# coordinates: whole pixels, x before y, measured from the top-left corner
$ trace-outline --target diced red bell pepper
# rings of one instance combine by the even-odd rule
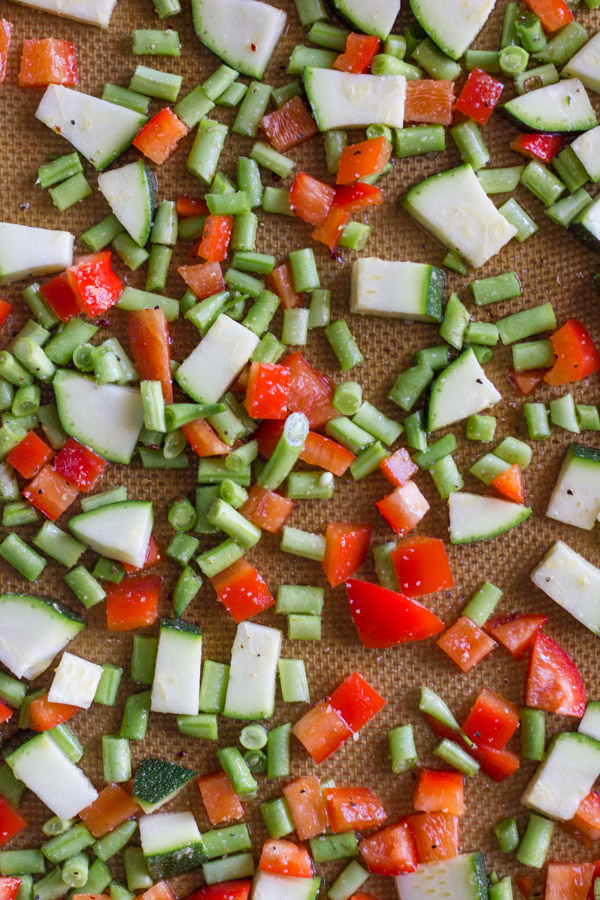
[[[19,87],[29,87],[38,88],[45,87],[51,84],[69,86],[75,86],[79,83],[74,42],[53,38],[24,40],[18,79]]]
[[[313,231],[311,236],[314,240],[327,246],[333,254],[336,249],[343,231],[350,220],[350,214],[343,208],[332,205],[332,206],[324,222]]]
[[[379,900],[374,895],[370,894],[360,891],[360,892],[353,894],[350,900]]]
[[[465,673],[469,672],[480,662],[495,649],[497,643],[467,617],[462,616],[448,629],[438,639],[436,643],[451,660]]]
[[[187,135],[189,130],[186,124],[168,107],[164,107],[143,126],[135,137],[132,143],[142,154],[156,164],[160,165],[164,163],[176,149],[181,139]]]
[[[4,845],[25,828],[28,824],[27,820],[2,797],[0,797],[0,847]]]
[[[127,576],[118,584],[107,582],[104,586],[106,593],[106,610],[108,631],[113,632],[129,631],[152,624],[156,621],[158,614],[158,606],[163,580],[162,576],[149,574]]]
[[[206,420],[200,419],[182,426],[182,430],[187,440],[191,447],[198,456],[202,458],[207,457],[225,455],[232,449],[222,441]]]
[[[551,33],[562,28],[574,19],[573,13],[568,6],[565,0],[525,0],[526,5],[540,18],[544,30]]]
[[[128,563],[122,563],[127,574],[131,574],[149,569],[155,567],[163,562],[163,556],[160,546],[154,533],[152,533],[148,545],[143,565],[140,567],[136,567]]]
[[[76,500],[78,493],[77,488],[69,483],[62,475],[54,470],[51,465],[45,465],[22,491],[22,496],[52,521],[56,521],[72,504]]]
[[[220,770],[198,777],[196,781],[202,801],[211,825],[215,827],[227,822],[237,821],[245,817],[245,810],[228,777],[224,771]]]
[[[362,178],[379,173],[385,168],[391,156],[392,145],[385,137],[381,136],[363,141],[344,147],[341,154],[336,180],[337,185],[345,185],[352,184]]]
[[[276,364],[255,362],[251,363],[244,405],[250,416],[255,419],[273,419],[278,420],[286,418],[290,383],[290,370],[285,366]]]
[[[373,59],[379,51],[381,41],[378,37],[354,33],[350,33],[346,39],[345,51],[337,57],[333,64],[333,68],[339,71],[357,74],[365,73],[371,65]]]
[[[4,723],[10,719],[13,713],[13,709],[7,704],[0,700],[0,724]]]
[[[21,884],[21,879],[19,878],[6,876],[0,878],[0,900],[15,900]]]
[[[333,203],[334,206],[343,208],[348,214],[354,214],[371,205],[381,206],[384,203],[382,191],[375,185],[371,185],[367,183],[358,182],[351,185],[341,185],[336,188]]]
[[[556,863],[548,864],[546,875],[546,882],[544,900],[586,900],[592,884],[594,873],[594,863]]]
[[[12,29],[12,23],[0,17],[0,84],[5,81]]]
[[[328,819],[320,781],[315,775],[299,777],[283,786],[282,791],[284,796],[288,803],[296,832],[300,840],[307,840],[325,832],[328,826]]]
[[[265,420],[260,425],[254,434],[254,437],[258,443],[259,454],[266,459],[270,458],[283,432],[284,426],[284,422],[280,420]]]
[[[310,465],[325,469],[340,477],[345,473],[355,457],[353,453],[331,439],[316,432],[309,432],[300,459]]]
[[[529,900],[532,896],[534,885],[532,876],[518,875],[515,878],[515,883],[521,894],[525,900]]]
[[[266,277],[266,281],[270,288],[281,300],[281,309],[293,308],[302,306],[303,299],[302,294],[295,291],[293,284],[293,280],[290,263],[286,261],[272,270]]]
[[[587,845],[600,839],[600,795],[592,790],[581,802],[573,818],[564,824],[568,831],[572,834],[579,840]]]
[[[532,708],[537,708],[563,715],[579,717],[583,716],[586,704],[584,684],[578,669],[571,657],[556,641],[541,632],[535,636],[530,655],[526,686],[526,705]]]
[[[169,326],[164,311],[159,307],[127,312],[127,327],[132,355],[141,380],[151,380],[160,381],[165,402],[173,403],[173,390],[170,360],[170,348],[171,340]]]
[[[508,650],[516,659],[520,659],[531,646],[538,632],[544,627],[548,620],[547,616],[540,614],[512,614],[499,616],[489,620],[485,625],[485,629],[494,639]]]
[[[218,598],[223,604],[234,620],[238,624],[259,613],[273,605],[275,600],[259,572],[246,560],[242,558],[211,579]]]
[[[364,727],[386,704],[385,700],[359,673],[354,672],[344,680],[328,699],[329,704],[338,711],[353,733],[355,733]]]
[[[418,863],[427,863],[456,857],[460,851],[460,820],[457,816],[441,812],[411,814],[407,818],[416,844]]]
[[[110,249],[81,257],[78,261],[66,269],[66,274],[69,284],[75,295],[80,310],[91,317],[97,316],[113,306],[117,301],[124,288],[124,283],[116,273],[112,270]]]
[[[408,483],[412,477],[418,470],[418,466],[412,459],[407,449],[402,447],[386,458],[379,464],[379,469],[386,479],[394,485],[401,487]]]
[[[290,190],[290,208],[295,215],[304,221],[315,226],[321,226],[325,220],[335,198],[336,189],[304,172],[300,172],[296,177]]]
[[[112,783],[103,788],[94,802],[79,812],[79,816],[93,836],[99,839],[127,820],[139,814],[142,810],[126,790],[119,784]]]
[[[51,308],[62,322],[66,322],[81,312],[80,308],[75,294],[70,284],[66,273],[62,272],[40,287],[40,291],[46,301]]]
[[[544,381],[554,387],[579,381],[587,377],[600,369],[600,355],[592,338],[587,330],[577,318],[571,318],[550,337],[557,359],[553,367],[544,375]]]
[[[462,726],[462,730],[465,734],[479,745],[483,745],[502,751],[519,726],[520,716],[518,707],[511,702],[506,700],[487,687],[484,687],[477,698]]]
[[[186,900],[248,900],[252,883],[251,879],[234,880],[208,886],[207,884],[193,892]]]
[[[54,451],[34,431],[30,431],[10,452],[7,457],[7,462],[23,477],[29,479],[36,475],[40,470],[54,455]]]
[[[53,463],[53,468],[80,491],[86,494],[94,489],[108,467],[109,463],[96,453],[73,438],[70,438],[65,445],[58,453]]]
[[[350,831],[361,831],[373,829],[381,825],[387,818],[386,810],[380,800],[371,789],[363,787],[355,788],[328,788],[324,791],[324,795],[330,826],[333,833],[342,833]]]
[[[416,601],[399,593],[368,582],[350,579],[346,585],[350,611],[361,640],[364,646],[370,648],[386,648],[407,642],[423,640],[440,633],[445,628],[444,624],[436,615]]]
[[[492,480],[491,485],[496,492],[504,499],[521,504],[525,503],[526,497],[522,470],[518,464],[513,464],[506,470],[498,475]]]
[[[414,528],[423,518],[430,509],[430,505],[414,481],[410,481],[402,487],[397,487],[393,492],[375,504],[378,510],[397,534],[404,536]]]
[[[39,732],[44,732],[70,719],[79,712],[80,707],[68,704],[49,702],[47,693],[42,696],[32,701],[29,707],[30,728],[34,731]]]
[[[359,850],[370,872],[374,874],[388,876],[395,876],[415,871],[418,861],[416,843],[409,823],[405,820],[387,827],[369,836],[361,841],[359,845]]]
[[[508,749],[498,750],[483,746],[468,746],[458,733],[439,722],[428,715],[424,715],[433,732],[440,737],[447,738],[460,744],[479,764],[483,772],[495,781],[500,782],[517,771],[520,765],[520,759],[515,753]]]
[[[528,397],[543,380],[548,370],[546,369],[538,369],[521,372],[517,372],[510,368],[507,373],[508,379],[522,397]]]
[[[13,305],[5,300],[0,299],[0,327],[4,324],[13,311]],[[0,40],[1,38],[1,22],[5,20],[0,20]],[[0,77],[0,84],[2,80]]]
[[[453,587],[454,582],[443,540],[422,536],[403,539],[398,542],[395,549],[390,553],[401,591],[410,597],[415,598]]]
[[[279,152],[284,153],[308,140],[318,134],[318,127],[302,99],[296,96],[270,114],[264,116],[260,123],[260,129],[271,146]]]
[[[177,271],[180,276],[193,293],[201,300],[225,290],[226,286],[221,267],[218,262],[207,262],[202,264],[183,266],[179,266]]]
[[[209,215],[206,219],[201,240],[197,249],[197,255],[210,262],[221,262],[225,260],[227,256],[233,230],[234,220],[234,216],[217,216]]]
[[[554,158],[562,149],[564,145],[564,136],[557,134],[520,134],[511,142],[510,149],[517,152],[526,157],[537,160],[545,164],[550,164]]]
[[[176,203],[176,209],[178,217],[182,218],[196,216],[207,215],[209,211],[206,201],[202,198],[184,194],[179,194]]]
[[[592,886],[588,894],[588,900],[595,900],[593,894],[594,886],[596,879],[600,877],[600,860],[596,860],[594,863],[594,873],[592,881]]]
[[[314,868],[312,859],[306,847],[302,844],[298,844],[290,840],[276,839],[265,840],[262,850],[258,868],[263,871],[279,875],[304,878],[312,878],[314,874]]]
[[[497,104],[502,93],[504,86],[501,82],[479,68],[475,68],[469,75],[465,84],[456,102],[455,109],[463,113],[478,123],[483,125],[487,123]]]
[[[454,102],[454,82],[445,80],[419,79],[407,81],[404,119],[406,123],[416,123],[450,125],[452,122]]]
[[[338,710],[334,709],[327,700],[322,700],[301,717],[293,726],[292,732],[303,745],[315,762],[319,764],[333,754],[353,733],[349,726],[342,717]]]
[[[370,546],[372,526],[354,523],[335,522],[327,524],[326,541],[323,569],[331,587],[337,587],[354,574],[363,564]]]
[[[334,390],[333,386],[328,378],[317,371],[309,364],[300,351],[296,351],[281,361],[282,365],[287,366],[290,370],[290,387],[288,401],[288,412],[302,412],[307,416],[311,429],[319,428],[331,419],[339,415],[332,402]]]
[[[176,896],[169,885],[166,881],[159,881],[138,896],[142,900],[177,900]]]
[[[443,770],[434,770],[424,767],[419,770],[412,800],[414,808],[418,811],[427,813],[438,812],[446,813],[455,816],[462,816],[465,810],[464,789],[464,777],[460,772]]]
[[[278,533],[286,523],[296,504],[293,500],[256,484],[251,489],[247,499],[240,509],[239,512],[253,524],[262,529],[274,534]]]

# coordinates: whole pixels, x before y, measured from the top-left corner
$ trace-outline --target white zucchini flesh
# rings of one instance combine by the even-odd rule
[[[533,570],[530,577],[533,583],[582,624],[596,634],[600,634],[600,569],[581,556],[566,543],[558,540]]]
[[[51,13],[67,18],[103,28],[107,28],[117,0],[13,0],[21,5]]]
[[[307,67],[304,71],[305,88],[318,126],[321,131],[340,128],[365,128],[372,124],[382,124],[394,128],[403,128],[406,90],[406,78],[401,75],[374,76],[367,74],[355,74],[329,69]]]
[[[102,666],[65,651],[57,668],[48,693],[48,702],[74,705],[86,709],[90,707],[94,699],[98,685],[103,673]]]
[[[130,464],[144,421],[143,407],[140,391],[136,388],[109,384],[99,385],[92,379],[69,370],[59,370],[54,378],[53,385],[59,417],[63,428],[68,435],[75,438],[98,453],[109,461],[126,464]]]
[[[581,162],[592,181],[596,182],[600,181],[600,126],[598,126],[578,136],[571,144],[571,148]]]
[[[441,316],[444,279],[442,271],[430,265],[405,261],[391,261],[370,257],[358,259],[353,265],[351,282],[350,305],[351,312],[358,314],[403,318],[413,321],[438,321]]]
[[[193,626],[173,620],[164,620],[161,624],[151,698],[151,710],[157,712],[188,715],[198,714],[202,649],[202,636],[200,630]]]
[[[377,36],[384,41],[392,30],[401,7],[400,0],[371,0],[367,3],[363,0],[333,0],[334,5],[338,12],[356,26],[357,30],[363,33]]]
[[[488,540],[511,530],[522,523],[532,514],[532,510],[527,506],[493,497],[459,491],[451,494],[448,501],[450,520],[450,539],[452,544],[460,544]]]
[[[101,99],[60,85],[50,85],[46,90],[35,113],[36,118],[67,140],[98,170],[103,169],[128,147],[141,127],[147,121],[146,117],[136,112]]]
[[[600,701],[592,701],[587,704],[585,712],[578,726],[578,732],[594,739],[600,741]]]
[[[600,94],[600,32],[597,32],[566,64],[561,71],[561,75],[566,78],[579,78],[585,87]]]
[[[546,758],[529,783],[520,801],[526,806],[550,818],[566,821],[574,816],[581,802],[591,790],[600,773],[600,743],[587,735],[576,733],[563,733],[553,739]]]
[[[98,187],[110,206],[111,210],[135,242],[143,247],[149,238],[155,205],[156,185],[153,174],[141,159],[118,168],[109,170],[98,176]]]
[[[596,116],[584,86],[579,79],[573,78],[542,87],[513,99],[502,107],[503,111],[514,119],[520,127],[543,132],[575,132],[589,130],[598,124]]]
[[[591,447],[573,443],[567,450],[553,491],[546,510],[546,517],[587,530],[592,530],[600,513],[600,452]]]
[[[446,246],[456,251],[474,268],[479,268],[497,254],[517,233],[517,229],[500,214],[482,187],[471,165],[464,165],[428,178],[414,187],[402,201],[402,206],[424,227]]]
[[[206,46],[233,68],[250,77],[261,79],[287,23],[287,17],[284,11],[259,0],[192,0],[193,17],[196,34]]]
[[[72,517],[69,521],[69,527],[74,537],[102,555],[139,568],[143,566],[151,535],[154,518],[152,504],[146,501],[123,501],[99,507]]]
[[[250,359],[259,342],[259,338],[249,329],[224,314],[221,314],[192,353],[186,359],[176,371],[175,378],[184,391],[198,402],[214,403],[218,401],[235,380]]]
[[[242,622],[238,626],[232,650],[230,670],[224,710],[223,714],[231,718],[252,719],[268,718],[273,715],[275,700],[275,691],[277,664],[281,650],[282,636],[281,630],[249,622]]]
[[[308,878],[274,874],[259,869],[255,876],[252,891],[252,900],[316,900],[321,881],[319,877]]]
[[[414,872],[394,877],[399,900],[423,900],[431,898],[438,900],[488,900],[488,885],[484,854],[479,852],[459,855],[446,860],[420,864]]]
[[[8,223],[0,223],[0,286],[34,276],[53,273],[64,269],[72,264],[73,258],[74,236],[68,232]]]
[[[185,811],[173,813],[164,813],[142,816],[139,821],[140,838],[143,851],[146,857],[167,853],[171,853],[188,846],[201,843],[201,835],[192,812]]]
[[[428,415],[428,430],[433,431],[451,425],[500,402],[503,397],[488,378],[471,348],[469,348],[443,371],[434,383],[431,391]]]
[[[98,793],[82,770],[69,760],[60,749],[49,734],[45,732],[31,739],[6,760],[16,778],[21,780],[56,815],[65,820],[72,818],[97,799]]]
[[[434,0],[410,0],[410,5],[415,16],[423,28],[440,48],[453,59],[458,60],[470,46],[483,27],[494,7],[496,0]]]

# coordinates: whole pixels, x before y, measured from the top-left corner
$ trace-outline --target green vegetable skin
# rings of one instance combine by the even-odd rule
[[[248,811],[251,831],[245,823],[214,824],[194,851],[207,881],[251,876],[260,853],[253,814],[261,812],[271,837],[294,839],[294,818],[277,782],[306,772],[304,753],[290,729],[310,707],[356,667],[388,700],[388,709],[358,743],[346,742],[353,779],[337,774],[338,787],[373,784],[376,758],[390,823],[413,810],[397,807],[397,779],[417,765],[452,767],[480,786],[483,775],[442,696],[455,672],[434,647],[427,667],[414,662],[416,649],[403,648],[408,680],[401,701],[391,685],[396,650],[365,654],[348,628],[343,586],[335,595],[322,587],[328,555],[325,531],[331,520],[364,521],[379,527],[372,554],[380,583],[391,590],[403,589],[392,562],[396,536],[373,509],[373,501],[392,491],[375,470],[401,446],[419,467],[414,479],[434,507],[419,533],[444,538],[448,495],[473,491],[494,497],[490,479],[517,463],[523,469],[529,504],[536,508],[537,487],[551,479],[542,450],[582,430],[577,440],[593,442],[598,425],[596,374],[587,383],[540,390],[524,402],[503,377],[508,365],[524,376],[556,359],[550,336],[570,317],[579,317],[595,338],[594,322],[583,299],[595,266],[572,238],[579,235],[598,247],[591,179],[567,147],[553,165],[499,158],[496,131],[509,143],[509,132],[496,112],[495,131],[474,122],[406,125],[391,131],[373,119],[366,136],[390,136],[395,173],[377,181],[386,204],[350,215],[333,262],[311,234],[318,223],[291,222],[297,200],[290,188],[298,171],[333,185],[342,148],[366,137],[364,131],[327,131],[310,148],[271,147],[259,122],[291,101],[309,105],[302,86],[304,65],[330,67],[351,34],[368,30],[356,0],[334,0],[339,19],[322,0],[271,0],[287,12],[291,36],[281,40],[266,74],[236,58],[235,31],[242,30],[232,16],[223,44],[210,35],[211,48],[223,52],[224,62],[194,42],[177,0],[157,0],[132,31],[134,59],[128,56],[129,85],[113,71],[102,97],[142,118],[168,105],[192,133],[162,167],[151,161],[161,202],[148,223],[149,243],[138,247],[127,228],[106,205],[100,207],[87,153],[34,125],[30,109],[6,107],[8,145],[0,161],[0,221],[22,221],[17,185],[37,170],[46,228],[74,230],[79,252],[108,251],[128,293],[103,318],[80,315],[61,326],[31,277],[3,289],[3,298],[16,305],[10,324],[0,330],[0,576],[39,596],[45,590],[69,604],[88,619],[88,643],[79,648],[105,668],[94,704],[116,706],[97,736],[106,781],[122,784],[133,778],[134,798],[150,813],[183,790],[177,809],[189,806],[196,787],[188,783],[219,763]],[[112,385],[140,387],[124,325],[132,310],[163,308],[170,325],[173,373],[222,313],[254,333],[259,342],[249,362],[283,363],[298,348],[336,389],[330,400],[338,415],[326,423],[295,423],[267,463],[263,456],[259,424],[247,416],[241,379],[217,405],[177,391],[165,399],[158,373],[144,374],[140,400],[144,419],[132,463],[126,449],[89,493],[54,526],[20,495],[28,479],[5,458],[31,428],[57,453],[74,427],[59,418],[51,382],[61,368]],[[150,712],[158,628],[152,626],[119,637],[128,655],[114,652],[104,633],[106,597],[129,583],[126,567],[69,537],[70,516],[85,512],[108,490],[127,483],[131,500],[153,500],[162,567],[142,573],[166,575],[159,612],[203,625],[210,659],[203,660],[198,714],[170,716]],[[575,53],[587,10],[575,12],[577,25],[556,38],[529,18],[521,30],[518,4],[509,4],[500,48],[481,37],[467,50],[466,58],[400,17],[388,37],[373,23],[372,33],[381,37],[373,76],[459,78],[462,69],[484,68],[507,85],[503,98],[529,96],[531,67],[553,62],[563,67],[565,44]],[[144,860],[132,818],[92,844],[77,819],[52,824],[45,839],[31,832],[29,845],[59,838],[60,857],[38,851],[1,873],[24,878],[17,900],[54,900],[72,890],[130,900],[164,872],[156,859]],[[407,187],[458,162],[458,149],[495,205],[519,231],[515,241],[484,269],[471,269],[453,245],[440,251],[394,205],[403,165],[416,173]],[[210,581],[256,565],[277,604],[265,615],[284,633],[286,644],[276,667],[276,717],[261,724],[224,719],[232,620]],[[417,260],[448,271],[436,322],[378,323],[353,315],[348,304],[348,273],[356,257]],[[481,629],[490,616],[523,611],[519,532],[497,538],[481,570],[481,549],[464,546],[449,552],[460,600],[443,618],[450,627],[459,610]],[[472,350],[504,397],[497,407],[479,409],[446,430],[427,433],[427,411],[432,387],[459,356]],[[542,866],[554,824],[533,812],[530,819],[498,803],[503,789],[486,782],[496,827],[463,835],[464,846],[495,845],[527,866]],[[221,264],[225,282],[206,298],[185,291],[177,267],[204,263],[204,257],[186,255],[205,232],[207,210],[177,220],[176,195],[206,196],[209,216],[230,217],[233,238]],[[328,897],[346,900],[360,890],[368,874],[359,852],[360,833],[314,835],[306,844],[318,864],[339,858]],[[522,706],[520,735],[508,746],[532,766],[543,759],[554,721],[541,710]],[[424,744],[413,690],[417,677],[441,693],[453,734]],[[302,460],[307,431],[323,433],[356,456],[344,475]],[[277,537],[251,511],[255,485],[274,492],[297,507]],[[28,725],[27,681],[0,674],[0,699],[15,711],[10,724]],[[82,710],[72,724],[71,757],[99,789],[104,785],[90,752],[82,760],[77,730],[89,728]],[[517,704],[530,703],[503,684],[516,664],[498,648],[489,686]],[[202,419],[226,448],[199,461],[188,432]],[[7,764],[0,768],[0,795],[17,807],[25,788]],[[296,306],[281,299],[273,281],[279,267],[287,261],[291,289],[302,297]],[[460,898],[487,897],[481,859],[473,863],[471,891]],[[99,60],[89,37],[77,30],[78,61]],[[505,900],[513,862],[507,862],[489,896]],[[121,52],[120,21],[115,17],[102,45]],[[554,65],[540,66],[540,86],[562,84]],[[13,38],[23,33],[23,12],[12,7]],[[305,893],[293,900],[313,900],[320,885],[306,878]],[[465,697],[477,686],[478,673],[460,679]],[[444,602],[440,593],[421,601],[441,614]],[[22,308],[37,325],[13,339],[23,324]],[[572,225],[544,254],[543,241]],[[109,881],[125,861],[125,885]],[[56,731],[56,744],[69,753],[69,737]],[[194,0],[197,27],[207,0]],[[355,577],[375,580],[369,562]],[[519,243],[531,237],[527,266]],[[6,266],[0,231],[0,281]],[[544,519],[527,522],[546,536]],[[574,651],[576,663],[592,645]]]

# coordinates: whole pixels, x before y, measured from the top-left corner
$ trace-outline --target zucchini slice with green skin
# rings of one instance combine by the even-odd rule
[[[600,701],[590,701],[586,707],[584,715],[581,720],[578,727],[578,732],[584,734],[597,740],[600,740]]]
[[[451,494],[448,501],[450,518],[450,542],[455,545],[490,540],[515,528],[531,516],[532,509],[524,505],[493,497],[459,491]]]
[[[73,256],[74,236],[68,232],[32,227],[9,223],[0,223],[0,285],[8,284],[22,279],[61,271],[72,264]]]
[[[600,94],[600,32],[598,32],[566,63],[561,72],[562,78],[579,78],[586,88]]]
[[[495,0],[410,0],[410,6],[418,22],[440,49],[454,60],[458,60],[473,42],[485,24],[495,4]]]
[[[162,619],[161,624],[151,699],[151,711],[185,715],[197,715],[198,705],[202,651],[202,633],[199,627],[178,619]]]
[[[552,740],[545,759],[529,783],[521,799],[524,805],[550,818],[566,821],[574,816],[581,802],[591,790],[600,773],[600,743],[589,736],[579,733],[562,733],[555,736]]]
[[[577,137],[571,144],[571,148],[585,169],[592,181],[596,182],[600,181],[600,125]]]
[[[559,540],[551,548],[530,574],[532,582],[582,624],[595,634],[600,635],[600,570],[586,559],[574,551],[568,544]]]
[[[414,872],[394,877],[399,900],[422,900],[427,896],[452,900],[488,900],[489,894],[485,858],[482,852],[462,854],[450,859],[420,864]]]
[[[154,521],[152,504],[148,501],[128,500],[101,506],[75,516],[70,519],[68,524],[73,536],[103,556],[123,562],[139,568],[143,567]]]
[[[195,818],[191,812],[164,813],[142,816],[139,821],[140,836],[143,853],[151,875],[155,881],[180,875],[197,867],[206,861],[206,854]]]
[[[597,119],[584,85],[577,77],[540,88],[517,97],[500,107],[502,113],[518,127],[528,131],[540,132],[575,133],[587,131],[597,125]]]
[[[352,271],[350,302],[351,312],[358,314],[407,319],[413,321],[440,322],[442,318],[442,306],[445,277],[443,270],[430,265],[410,262],[384,260],[376,258],[361,258],[354,263]]]
[[[321,883],[321,878],[317,876],[310,878],[304,878],[286,875],[279,875],[261,870],[256,873],[254,880],[252,895],[253,900],[292,900],[316,900]]]
[[[501,395],[486,375],[471,347],[444,369],[432,386],[428,414],[428,430],[433,431],[453,424],[478,413],[501,401]]]
[[[600,250],[600,195],[597,195],[591,203],[585,207],[573,221],[569,227],[572,232],[581,240],[596,251]]]
[[[102,174],[98,178],[98,186],[116,217],[136,243],[142,248],[150,236],[156,204],[157,180],[149,166],[142,159]]]
[[[59,16],[103,28],[107,28],[117,0],[15,0],[21,5],[55,14]]]
[[[239,624],[237,630],[232,652],[229,678],[223,715],[228,717],[251,720],[269,718],[273,715],[275,700],[275,683],[277,664],[281,650],[282,636],[281,630],[246,621]]]
[[[546,517],[587,530],[592,530],[600,514],[600,450],[576,443],[572,443],[567,450],[546,510]]]
[[[366,128],[373,124],[387,125],[391,128],[403,128],[406,90],[406,78],[402,75],[375,76],[368,74],[357,74],[315,67],[308,67],[304,69],[305,89],[319,130]]]
[[[332,0],[333,5],[338,13],[352,25],[355,26],[355,30],[362,33],[376,36],[383,40],[387,38],[393,29],[396,19],[399,14],[401,6],[400,0],[354,0]]]
[[[150,814],[175,797],[197,774],[194,770],[157,758],[147,758],[140,763],[133,782],[133,798],[141,807],[145,813]]]

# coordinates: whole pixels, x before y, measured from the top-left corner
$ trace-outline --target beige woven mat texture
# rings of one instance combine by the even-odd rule
[[[64,213],[55,211],[48,193],[35,186],[37,168],[49,155],[69,152],[70,146],[33,118],[42,91],[18,89],[17,76],[23,39],[56,36],[76,42],[81,90],[100,96],[105,82],[127,85],[138,61],[183,75],[182,96],[220,65],[195,37],[188,0],[179,16],[160,24],[148,0],[119,0],[107,32],[0,0],[0,15],[15,23],[6,83],[0,87],[1,134],[0,172],[0,220],[70,230],[77,236],[110,211],[98,193]],[[410,812],[414,775],[392,776],[387,751],[387,731],[402,723],[414,723],[420,760],[432,764],[435,741],[417,711],[418,690],[424,683],[443,695],[460,720],[485,683],[516,703],[523,703],[526,666],[499,648],[466,677],[430,641],[383,651],[364,650],[351,623],[343,588],[326,591],[322,642],[284,642],[283,656],[305,659],[313,701],[326,695],[353,670],[359,670],[388,700],[386,708],[359,734],[318,769],[294,741],[292,774],[313,772],[334,777],[340,786],[370,785],[383,799],[391,819]],[[534,515],[513,533],[493,541],[448,549],[457,587],[424,601],[450,625],[472,592],[488,578],[504,590],[500,611],[540,611],[551,617],[546,630],[571,652],[583,675],[590,699],[600,697],[600,664],[597,639],[530,584],[529,572],[554,541],[560,537],[598,564],[598,535],[547,520],[543,514],[570,434],[553,427],[551,439],[536,446],[525,480]],[[545,217],[542,204],[521,187],[516,197],[540,225],[540,232],[522,245],[512,241],[478,276],[517,270],[523,282],[523,298],[472,312],[487,321],[550,299],[560,324],[575,314],[599,340],[598,297],[590,276],[598,267],[596,255]],[[349,374],[362,382],[365,397],[394,417],[398,411],[385,398],[397,373],[410,365],[416,349],[439,343],[436,326],[348,316],[348,291],[353,252],[344,251],[342,262],[332,260],[324,247],[314,245],[323,286],[333,289],[333,314],[346,316],[367,360],[359,371]],[[398,195],[425,176],[460,163],[459,155],[448,134],[446,153],[398,161],[382,183],[386,205],[363,216],[374,229],[364,255],[441,264],[445,251],[395,206]],[[94,707],[71,722],[86,748],[83,769],[101,783],[100,735],[118,731],[125,697],[135,688],[128,678],[132,634],[107,634],[103,604],[87,613],[89,627],[70,649],[99,663],[108,661],[124,666],[124,676],[115,708]],[[504,815],[515,814],[522,828],[528,816],[518,799],[536,764],[523,762],[520,771],[499,787],[484,776],[466,780],[467,809],[462,828],[462,848],[485,850],[489,864],[503,874],[516,873],[516,863],[497,854],[491,827]],[[351,520],[373,524],[373,544],[393,538],[372,504],[390,489],[378,473],[355,485],[349,477],[338,480],[332,501],[300,501],[289,524],[322,532],[329,521]],[[113,465],[101,488],[125,483],[132,497],[153,500],[162,545],[170,539],[165,510],[172,496],[195,493],[194,459],[186,472],[156,473]],[[216,768],[215,744],[181,737],[171,716],[153,714],[145,743],[131,743],[133,766],[149,754],[180,762],[202,772]],[[324,584],[320,565],[281,554],[277,538],[267,534],[249,554],[274,592],[279,583]],[[203,626],[205,659],[228,661],[235,628],[207,582],[184,617]],[[511,434],[527,439],[521,403],[505,377],[511,351],[500,346],[486,369],[505,398],[493,412],[498,416],[497,441]],[[257,248],[283,259],[290,250],[311,245],[309,226],[281,217],[262,215]],[[130,52],[130,29],[171,26],[180,31],[181,59],[135,59]],[[202,193],[204,189],[184,168],[193,137],[188,135],[173,158],[157,170],[159,199],[174,199],[179,192]],[[307,40],[291,0],[280,0],[289,13],[289,27],[265,78],[276,87],[288,82],[286,64],[293,45]],[[508,148],[516,130],[496,113],[484,130],[494,167],[521,162]],[[417,532],[447,539],[448,515],[428,475],[416,477],[432,508]],[[465,441],[463,424],[455,427],[460,446],[457,460],[468,490],[483,491],[467,469],[489,446]],[[318,137],[290,153],[300,168],[326,179],[322,141]],[[339,380],[339,370],[322,331],[311,333],[306,352],[310,361]],[[78,604],[64,584],[61,567],[51,561],[33,591]],[[48,810],[29,794],[21,805],[32,823],[18,843],[37,846]],[[593,859],[599,852],[583,848],[557,828],[549,856],[560,860]],[[179,321],[172,326],[174,359],[182,360],[198,340],[194,327]],[[236,156],[250,153],[251,139],[230,136],[220,168],[234,178]],[[475,47],[497,47],[503,4],[500,0]],[[189,244],[176,247],[166,295],[178,297],[185,291],[175,266],[184,260]],[[188,806],[197,815],[201,830],[209,826],[193,784],[171,807]],[[599,402],[596,376],[571,388],[577,403]],[[28,591],[33,587],[0,562],[0,582],[4,590]],[[177,569],[166,564],[161,613],[168,616]],[[364,888],[384,900],[394,895],[392,880],[371,877]],[[246,810],[257,849],[265,835],[256,801]],[[296,720],[306,707],[280,703],[273,724]],[[241,723],[220,720],[220,744],[236,743]],[[449,272],[448,286],[471,306],[468,281]],[[600,15],[583,8],[576,17],[594,33],[600,23]],[[279,784],[260,778],[260,801],[279,795]],[[130,284],[143,288],[146,271],[130,274],[116,259],[116,267]],[[126,338],[123,313],[110,313],[110,332]],[[19,285],[3,288],[0,295],[23,309]],[[180,896],[201,881],[200,871],[179,881]],[[285,629],[285,620],[268,611],[258,621]],[[549,714],[548,733],[574,725]],[[328,883],[343,865],[337,862],[321,868]],[[214,114],[231,124],[233,114],[218,107]],[[533,398],[550,401],[551,391],[541,387]],[[589,432],[580,439],[598,447],[598,437]],[[95,188],[97,175],[86,164],[86,175]],[[361,574],[375,580],[370,560]],[[139,157],[132,149],[116,165]],[[38,681],[45,686],[51,679],[51,669]],[[278,183],[264,171],[264,184]],[[397,31],[409,20],[404,10]],[[36,525],[22,531],[31,538]],[[280,334],[279,314],[273,328]],[[4,332],[0,346],[11,338]]]

